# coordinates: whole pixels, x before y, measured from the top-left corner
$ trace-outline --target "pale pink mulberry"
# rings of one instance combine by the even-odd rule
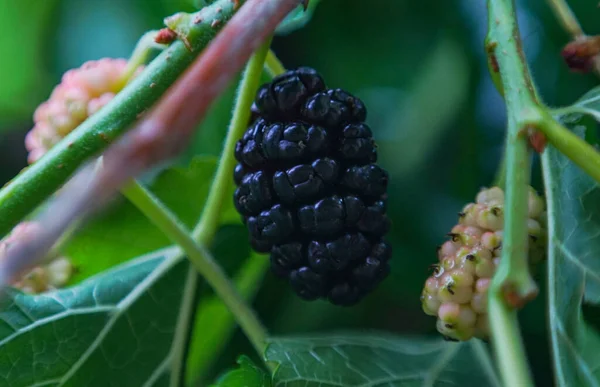
[[[459,221],[449,234],[450,239],[438,248],[438,263],[433,266],[433,274],[427,279],[421,295],[422,307],[425,313],[437,317],[437,330],[448,339],[465,341],[475,337],[486,339],[489,334],[489,328],[487,310],[487,292],[501,256],[504,218],[504,192],[498,187],[483,190],[477,195],[475,203],[468,203],[459,215]],[[528,206],[529,261],[532,267],[545,258],[545,243],[546,239],[545,220],[545,202],[530,188]]]
[[[86,62],[81,67],[67,71],[63,76],[60,84],[55,87],[49,99],[38,107],[34,114],[34,128],[26,135],[25,146],[29,152],[28,161],[32,163],[38,160],[52,147],[89,117],[94,114],[111,101],[114,96],[121,90],[129,79],[127,60],[123,59],[104,58],[99,60]],[[135,76],[142,70],[140,66],[131,77]]]
[[[62,256],[53,258],[51,261],[36,266],[24,273],[10,285],[26,293],[35,294],[44,292],[65,286],[73,275],[74,267],[68,258]],[[13,229],[10,234],[0,241],[0,260],[2,260],[6,253],[17,240],[22,241],[34,238],[41,228],[40,224],[35,222],[22,222]]]

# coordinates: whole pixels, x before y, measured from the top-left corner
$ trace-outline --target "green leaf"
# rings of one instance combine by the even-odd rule
[[[373,334],[360,335],[338,335],[273,339],[266,351],[266,360],[280,364],[273,375],[273,385],[291,387],[318,387],[433,386],[453,385],[476,386],[500,386],[485,346],[478,341],[472,341],[468,343],[452,343],[437,339],[395,336],[390,334]]]
[[[584,301],[598,304],[600,300],[600,223],[600,189],[594,181],[553,147],[548,147],[542,158],[548,210],[548,282],[549,286],[548,309],[556,379],[559,385],[600,386],[600,357],[597,352],[600,347],[600,333],[586,322],[582,314],[581,305]],[[574,131],[582,137],[585,128],[579,127]]]
[[[228,372],[219,378],[216,383],[211,387],[270,387],[271,383],[267,374],[262,369],[258,367],[246,356],[241,355],[237,362],[239,367]]]
[[[285,35],[302,28],[309,22],[317,6],[321,0],[310,0],[306,11],[303,6],[300,6],[290,13],[280,24],[277,28],[275,32],[279,35]]]
[[[213,365],[233,335],[237,326],[232,314],[221,300],[213,294],[209,293],[199,301],[193,328],[193,333],[190,339],[186,377],[189,385],[200,385],[206,373]],[[239,293],[247,301],[251,301],[255,295],[269,266],[269,258],[253,253],[237,271],[234,281]],[[220,262],[227,258],[235,258],[238,262],[249,255],[249,251],[244,254],[234,253],[221,257],[215,252],[216,259]],[[223,245],[237,245],[239,250],[239,244],[228,243]]]
[[[175,386],[182,367],[181,360],[186,338],[181,333],[187,332],[197,276],[178,248],[169,248],[138,258],[73,287],[36,296],[26,295],[9,289],[0,307],[0,385],[15,387],[32,386]]]
[[[79,230],[66,247],[65,252],[79,269],[71,282],[75,283],[134,257],[153,251],[171,244],[168,238],[134,206],[120,197],[118,202],[106,210],[102,214]],[[191,229],[200,217],[216,167],[216,159],[212,158],[196,157],[187,168],[174,167],[166,170],[159,174],[150,185],[151,191],[182,220],[185,225]],[[223,215],[223,223],[240,223],[239,216],[235,211],[232,199],[225,203]],[[224,194],[233,197],[233,191]]]
[[[555,109],[555,114],[559,120],[566,124],[581,123],[585,124],[582,120],[582,115],[587,115],[600,122],[600,86],[590,90],[585,94],[571,106]],[[600,134],[597,129],[597,126],[591,125],[586,125],[585,138],[587,142],[593,145],[600,145]]]
[[[577,113],[588,114],[593,116],[600,121],[600,86],[592,89],[586,93],[580,98],[572,105],[565,108],[557,109],[557,112],[564,113]]]

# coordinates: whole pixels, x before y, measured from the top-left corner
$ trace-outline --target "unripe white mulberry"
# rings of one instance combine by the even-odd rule
[[[488,206],[491,206],[504,203],[504,193],[502,189],[498,187],[491,187],[493,188],[485,189],[481,190],[476,197],[476,203]]]
[[[10,285],[26,293],[36,294],[51,290],[66,285],[73,274],[74,270],[72,263],[65,257],[57,257],[49,262],[34,267],[20,277]],[[10,234],[0,241],[0,259],[1,261],[14,242],[18,241],[23,241],[28,239],[35,238],[36,234],[40,231],[40,224],[35,222],[22,222],[13,229]]]
[[[109,102],[123,88],[129,77],[126,59],[103,58],[99,60],[86,62],[81,67],[67,71],[63,76],[60,84],[55,87],[49,99],[38,107],[34,114],[34,127],[27,135],[25,141],[26,148],[29,152],[28,161],[32,163],[38,160],[52,147],[89,117],[94,114]],[[133,77],[141,71],[141,67],[136,70]]]
[[[436,325],[439,332],[447,338],[454,340],[467,340],[473,337],[485,339],[489,336],[489,327],[487,311],[487,292],[501,257],[504,216],[504,193],[498,186],[480,191],[476,198],[476,203],[468,203],[459,214],[459,223],[454,226],[449,234],[450,239],[442,244],[438,250],[439,263],[434,265],[434,274],[427,279],[421,297],[423,310],[429,315],[436,316],[438,320]],[[545,242],[546,238],[544,201],[530,188],[528,201],[529,209],[528,214],[529,254],[530,262],[533,266],[545,257]]]

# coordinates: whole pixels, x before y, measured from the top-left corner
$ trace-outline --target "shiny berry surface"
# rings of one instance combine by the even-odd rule
[[[237,187],[234,196],[234,203],[246,226],[252,248],[259,252],[269,253],[272,272],[288,282],[297,295],[306,300],[326,299],[335,305],[352,306],[377,287],[390,271],[391,247],[383,238],[392,225],[386,213],[388,173],[377,165],[377,152],[371,128],[364,122],[367,116],[366,108],[360,99],[341,89],[327,89],[323,79],[314,69],[302,67],[282,74],[258,90],[252,109],[252,119],[243,137],[236,143],[235,156],[238,164],[232,174]]]

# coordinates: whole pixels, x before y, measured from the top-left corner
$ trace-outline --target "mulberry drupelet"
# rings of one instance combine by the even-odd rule
[[[459,220],[448,235],[450,238],[438,248],[438,262],[432,266],[433,274],[426,280],[421,296],[422,306],[425,313],[437,317],[436,328],[446,339],[465,341],[475,337],[487,339],[489,335],[488,306],[488,290],[501,258],[504,221],[504,191],[497,186],[488,189],[484,189],[477,195],[475,203],[468,203],[459,214]],[[528,255],[531,271],[539,264],[545,257],[546,235],[546,217],[544,200],[530,187],[528,205]]]
[[[270,253],[271,268],[276,275],[289,281],[294,291],[307,301],[325,298],[334,304],[348,306],[358,302],[388,275],[392,247],[382,238],[390,229],[390,221],[386,215],[388,173],[376,164],[377,153],[371,130],[365,123],[366,109],[361,100],[340,89],[327,89],[321,76],[312,68],[302,67],[285,73],[259,89],[253,106],[251,124],[236,145],[235,156],[239,163],[234,170],[234,179],[237,186],[234,196],[235,205],[249,231],[251,245],[258,252]]]

